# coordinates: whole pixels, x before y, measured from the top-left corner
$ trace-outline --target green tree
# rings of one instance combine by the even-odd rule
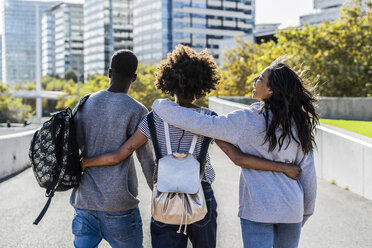
[[[336,96],[340,97],[353,96],[369,96],[372,92],[372,22],[371,1],[355,1],[342,9],[341,18],[335,23],[331,23],[325,22],[321,25],[313,27],[307,25],[302,29],[290,29],[279,33],[278,37],[281,44],[287,44],[288,50],[293,52],[303,63],[309,72],[309,76],[311,80],[318,83],[318,89],[321,96]]]
[[[56,76],[49,75],[42,77],[42,83],[41,81],[43,91],[63,91],[64,88],[66,84],[73,84],[75,83],[71,80],[67,81]],[[43,112],[51,113],[61,109],[61,107],[57,107],[58,103],[58,100],[43,99],[42,104]],[[29,82],[16,84],[15,89],[18,90],[35,90],[36,88],[36,83],[35,81],[33,82]],[[35,99],[23,99],[23,103],[32,107],[32,112],[35,112],[36,106],[35,102],[36,103]]]
[[[279,47],[272,41],[260,45],[254,44],[250,41],[246,41],[238,37],[236,40],[236,46],[229,50],[225,51],[224,58],[222,65],[222,75],[221,82],[217,87],[216,91],[212,92],[213,95],[220,96],[251,96],[252,89],[252,82],[253,78],[272,62],[276,58],[282,54],[281,47]]]
[[[271,41],[260,45],[237,39],[237,46],[226,52],[223,67],[223,77],[216,95],[228,95],[249,96],[251,91],[251,80],[274,60],[283,55],[289,55],[288,63],[297,70],[306,71],[306,79],[314,85],[318,85],[318,90],[321,96],[336,96],[340,97],[347,96],[372,96],[372,90],[372,14],[371,9],[372,5],[370,0],[360,0],[354,2],[342,9],[341,18],[334,23],[325,22],[315,27],[308,26],[297,28],[289,28],[279,31],[277,35],[277,44]]]
[[[73,80],[76,84],[78,81],[78,77],[73,69],[70,69],[66,71],[64,78],[66,81]]]
[[[20,99],[13,99],[13,96],[9,87],[9,86],[4,84],[0,82],[0,122],[5,122],[8,120],[12,122],[22,122],[31,117],[30,113],[31,111],[31,107],[27,105],[22,104],[22,100]]]
[[[109,80],[107,76],[101,75],[94,75],[90,77],[89,78],[86,83],[80,83],[80,97],[82,97],[87,94],[96,92],[97,91],[107,88],[109,84]],[[77,105],[78,88],[76,83],[75,83],[71,80],[67,81],[64,81],[63,88],[62,86],[62,91],[66,93],[69,96],[61,98],[58,102],[57,106],[57,110],[58,109],[69,107],[72,108]]]
[[[154,83],[155,81],[155,74],[157,67],[153,65],[147,65],[139,64],[137,72],[137,79],[131,86],[129,91],[129,95],[143,104],[150,110],[153,103],[155,99],[167,97],[159,90],[155,89]]]
[[[145,65],[139,64],[137,71],[137,79],[131,86],[128,93],[129,95],[143,104],[150,109],[154,100],[158,98],[162,98],[166,96],[160,91],[155,89],[154,83],[155,79],[156,66],[152,65]],[[80,97],[84,96],[86,94],[95,92],[100,90],[105,89],[109,86],[109,80],[107,76],[103,75],[93,75],[88,78],[87,83],[81,84],[80,89]],[[72,81],[65,83],[65,84],[62,90],[72,97],[59,100],[56,108],[74,107],[77,103],[77,86]]]

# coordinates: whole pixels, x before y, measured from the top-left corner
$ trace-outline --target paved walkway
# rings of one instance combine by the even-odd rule
[[[41,126],[34,124],[30,125],[26,127],[23,127],[23,124],[12,124],[18,126],[13,126],[9,128],[6,127],[1,124],[0,125],[0,136],[10,134],[18,133],[27,131],[39,128]]]
[[[44,190],[38,187],[31,170],[29,169],[24,172],[0,184],[0,247],[12,248],[16,247],[39,248],[72,247],[71,221],[73,216],[73,210],[68,201],[70,192],[57,193],[45,217],[38,226],[31,225],[45,203]],[[322,180],[318,181],[318,197],[315,215],[309,220],[303,229],[300,246],[302,248],[372,248],[372,202]],[[229,160],[217,147],[213,146],[211,150],[211,157],[216,169],[217,176],[214,187],[218,204],[218,237],[217,248],[242,248],[239,220],[236,216],[238,200],[238,190],[239,168],[233,165]],[[144,228],[144,248],[151,247],[149,231],[150,205],[150,197],[151,193],[147,186],[141,173],[141,169],[137,169],[140,182],[140,207],[143,218]],[[106,242],[102,242],[100,247],[109,247]]]

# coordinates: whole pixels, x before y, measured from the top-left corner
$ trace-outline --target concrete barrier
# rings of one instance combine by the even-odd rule
[[[319,113],[322,118],[334,119],[357,120],[372,121],[372,97],[322,97],[319,101],[318,107],[317,108]]]
[[[13,134],[4,135],[0,136],[1,163],[0,168],[0,180],[5,178],[26,168],[30,165],[28,154],[31,139],[33,135],[36,130],[31,130],[27,131]]]
[[[372,121],[372,97],[321,97],[318,102],[317,107],[318,112],[322,118],[331,119],[359,120],[368,121]],[[245,104],[249,105],[256,101],[249,97],[220,97],[222,99],[238,103]]]
[[[358,134],[329,125],[321,124],[318,128],[318,132],[316,138],[317,147],[315,154],[315,163],[318,176],[331,182],[335,182],[339,186],[345,188],[366,198],[372,200],[372,139]]]
[[[322,124],[317,129],[316,139],[317,147],[315,150],[315,165],[318,177],[334,182],[339,186],[349,190],[366,198],[372,200],[372,138],[361,135],[339,128],[328,125]],[[249,108],[244,104],[232,102],[227,100],[215,97],[209,97],[209,108],[220,114],[226,114],[232,111],[240,109]]]

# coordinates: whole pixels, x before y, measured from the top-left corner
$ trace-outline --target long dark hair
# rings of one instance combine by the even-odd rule
[[[304,153],[307,154],[313,150],[314,146],[315,127],[319,122],[319,116],[315,110],[314,104],[316,100],[311,91],[305,88],[304,83],[300,76],[284,63],[274,61],[268,68],[270,72],[268,79],[268,86],[273,93],[269,98],[264,100],[263,112],[266,123],[266,130],[265,143],[269,141],[269,151],[273,151],[277,145],[279,145],[279,151],[282,147],[284,142],[288,136],[287,148],[292,139],[301,146]],[[278,128],[282,129],[279,138],[275,135]],[[298,138],[293,134],[293,125],[296,129]],[[268,115],[271,111],[271,116]]]

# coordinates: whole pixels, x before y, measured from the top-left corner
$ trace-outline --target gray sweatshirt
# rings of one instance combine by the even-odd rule
[[[313,153],[305,155],[299,145],[295,142],[290,142],[287,148],[285,148],[289,141],[284,142],[283,148],[279,151],[278,147],[271,152],[268,151],[269,146],[268,142],[264,144],[265,130],[265,120],[262,113],[259,110],[259,103],[254,104],[248,109],[234,111],[225,116],[212,116],[204,115],[180,106],[169,100],[156,100],[153,105],[153,110],[165,121],[173,125],[188,131],[217,139],[226,141],[235,145],[240,148],[243,152],[278,162],[293,163],[301,167],[302,171],[297,181],[289,178],[282,173],[276,172],[255,170],[242,168],[239,185],[239,217],[252,221],[267,223],[294,223],[305,222],[313,213],[315,204],[316,192],[316,177],[314,165]],[[278,130],[276,135],[280,135],[280,130]],[[293,130],[295,137],[298,134]]]
[[[80,148],[84,149],[84,155],[87,157],[97,156],[102,154],[115,151],[135,132],[139,123],[148,111],[143,105],[124,93],[115,93],[103,90],[91,95],[83,107],[76,116],[78,144]],[[73,190],[70,198],[70,202],[74,208],[78,208],[101,211],[123,211],[134,208],[139,204],[138,193],[138,184],[136,172],[132,155],[119,164],[111,166],[95,167],[91,167],[87,168],[82,177],[80,184]],[[152,179],[154,167],[154,163],[151,144],[147,143],[135,152],[140,162],[149,187],[152,187]]]

